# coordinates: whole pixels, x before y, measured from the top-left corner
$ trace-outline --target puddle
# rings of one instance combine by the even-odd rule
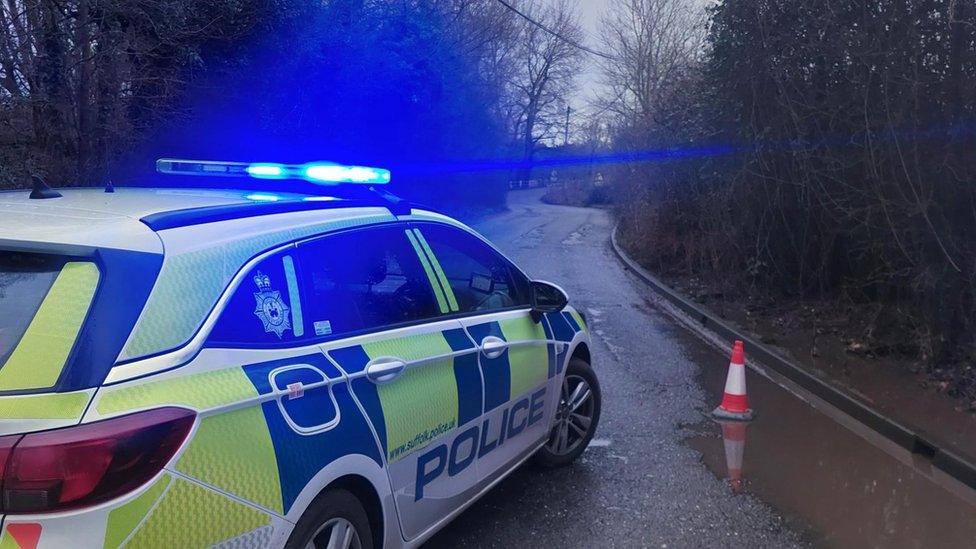
[[[576,232],[572,232],[570,236],[562,241],[562,245],[567,246],[573,246],[577,245],[582,244],[583,240],[583,234],[578,231]]]
[[[794,516],[816,532],[809,539],[819,546],[842,547],[972,547],[976,541],[976,492],[844,416],[833,419],[824,413],[837,414],[832,408],[821,411],[751,370],[748,379],[749,398],[758,415],[750,424],[722,425],[706,418],[697,427],[685,426],[690,435],[686,443],[701,453],[704,464],[719,477],[725,479],[733,492],[747,492],[772,505],[782,513]],[[697,345],[685,347],[702,369],[699,380],[713,403],[720,401],[726,373],[722,357]]]

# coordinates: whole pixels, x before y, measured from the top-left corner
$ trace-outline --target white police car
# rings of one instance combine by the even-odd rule
[[[33,192],[0,192],[0,548],[97,547],[394,547],[419,545],[529,457],[551,467],[567,464],[582,454],[601,415],[599,386],[591,368],[586,322],[556,285],[532,281],[473,231],[454,220],[377,193],[330,189],[334,196],[182,189],[69,189],[59,193],[37,184]],[[384,170],[323,164],[298,166],[160,160],[161,172],[376,185],[390,180]]]

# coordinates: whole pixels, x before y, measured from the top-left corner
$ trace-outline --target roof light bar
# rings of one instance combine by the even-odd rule
[[[381,185],[391,182],[391,172],[385,169],[359,166],[349,166],[332,163],[312,163],[301,165],[290,165],[271,163],[249,163],[164,159],[158,159],[157,164],[157,171],[162,174],[228,177],[246,177],[277,180],[298,179],[324,185],[351,184]]]

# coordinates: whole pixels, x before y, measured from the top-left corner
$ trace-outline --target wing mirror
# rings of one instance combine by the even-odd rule
[[[557,285],[543,281],[531,281],[533,305],[532,311],[537,317],[547,313],[552,313],[561,311],[569,304],[569,299],[565,291]]]

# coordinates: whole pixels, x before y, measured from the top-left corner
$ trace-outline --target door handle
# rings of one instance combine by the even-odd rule
[[[487,359],[495,359],[501,356],[508,347],[508,343],[500,338],[493,336],[488,336],[483,339],[481,345],[482,351]]]
[[[366,369],[366,374],[368,379],[375,384],[384,384],[392,382],[404,372],[406,368],[406,364],[403,360],[393,357],[380,357],[367,364]]]

